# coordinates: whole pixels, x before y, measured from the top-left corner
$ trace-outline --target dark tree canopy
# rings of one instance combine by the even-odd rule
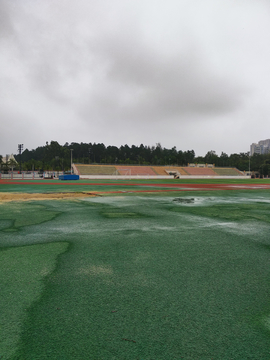
[[[160,165],[171,165],[186,166],[190,163],[203,163],[214,164],[219,167],[235,167],[242,171],[258,171],[265,175],[270,175],[270,154],[264,155],[253,154],[250,158],[248,153],[233,154],[229,155],[223,152],[218,156],[214,150],[208,151],[205,156],[196,157],[194,150],[178,150],[175,146],[170,149],[165,148],[159,143],[151,147],[140,144],[140,146],[130,145],[125,144],[118,147],[112,145],[106,146],[102,143],[78,143],[74,142],[61,145],[56,141],[51,142],[31,150],[25,149],[22,154],[23,170],[67,170],[70,168],[71,154],[72,149],[73,162],[87,164],[99,163],[108,164],[117,164]],[[16,160],[19,161],[19,155],[15,155]]]

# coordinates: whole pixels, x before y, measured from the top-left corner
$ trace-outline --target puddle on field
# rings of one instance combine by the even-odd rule
[[[206,206],[218,204],[236,204],[261,203],[270,204],[270,197],[268,198],[264,196],[258,197],[260,196],[252,197],[249,193],[249,197],[241,196],[243,197],[237,196],[222,196],[181,196],[177,197],[163,196],[136,196],[128,197],[121,196],[88,198],[82,200],[93,203],[106,204],[114,206],[121,206],[121,207],[133,205],[138,205],[138,201],[141,202],[141,205],[158,203],[168,204],[172,203],[176,205],[191,206]]]
[[[87,198],[81,199],[84,201],[93,203],[104,204],[112,205],[114,206],[118,204],[122,206],[123,205],[127,204],[132,203],[132,201],[133,197],[115,196],[111,196],[109,197],[105,196],[101,196],[99,197]]]
[[[175,198],[174,197],[173,202],[177,203],[186,204],[194,204],[195,200],[194,198]]]
[[[264,197],[248,198],[244,197],[177,197],[172,199],[172,203],[181,205],[200,206],[218,205],[227,204],[252,204],[256,203],[265,204],[270,204],[270,199],[268,199]]]
[[[165,234],[175,233],[194,232],[208,229],[247,236],[251,235],[256,241],[265,237],[269,232],[269,224],[268,220],[270,211],[270,198],[257,196],[252,197],[224,196],[144,196],[117,196],[89,198],[82,199],[71,207],[69,202],[51,202],[47,210],[51,209],[53,213],[61,212],[69,216],[68,221],[64,216],[56,217],[54,222],[46,221],[45,223],[33,224],[20,232],[22,236],[27,232],[27,243],[45,241],[48,236],[57,237],[61,235],[70,236],[74,234],[88,234],[90,239],[99,237],[103,234],[127,231],[147,233],[154,232]],[[11,242],[11,234],[6,232],[6,228],[10,226],[10,219],[2,219],[0,223],[1,243]],[[245,207],[238,209],[238,207],[230,208],[233,204],[238,205],[252,204],[251,210]],[[20,241],[19,233],[12,237],[14,243]],[[92,202],[92,206],[87,205]],[[101,223],[101,218],[105,220]]]

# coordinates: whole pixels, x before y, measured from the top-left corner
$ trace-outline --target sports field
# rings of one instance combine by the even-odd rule
[[[183,181],[179,180],[133,181],[93,181],[61,182],[57,180],[17,181],[0,181],[0,359],[22,360],[53,359],[57,360],[86,359],[135,359],[142,360],[171,359],[270,360],[270,180],[252,180],[244,181]]]

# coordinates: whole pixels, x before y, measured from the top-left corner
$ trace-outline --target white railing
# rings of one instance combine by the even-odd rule
[[[46,171],[42,173],[36,172],[38,171],[31,172],[27,172],[23,171],[22,173],[14,172],[4,173],[0,173],[0,179],[31,179],[50,178],[58,178],[58,176],[63,174],[62,170],[61,172],[55,171],[57,172],[51,171]]]

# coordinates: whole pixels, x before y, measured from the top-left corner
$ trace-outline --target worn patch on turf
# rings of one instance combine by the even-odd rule
[[[55,268],[58,255],[66,251],[68,246],[67,242],[60,242],[56,243],[51,243],[18,247],[0,250],[0,282],[2,286],[0,294],[0,358],[4,360],[10,359],[12,355],[16,352],[16,348],[19,341],[23,323],[27,316],[28,309],[34,301],[37,301],[44,288],[43,282],[44,278],[52,272]]]
[[[0,231],[10,232],[14,232],[18,231],[21,227],[27,226],[34,225],[53,220],[61,212],[52,211],[48,211],[44,205],[29,203],[2,203],[0,206]]]

